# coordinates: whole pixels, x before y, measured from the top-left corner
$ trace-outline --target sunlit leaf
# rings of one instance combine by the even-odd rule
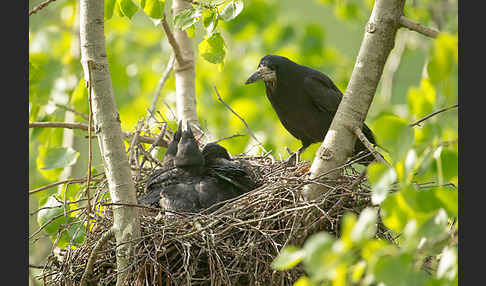
[[[150,17],[156,19],[161,19],[163,16],[165,1],[166,0],[141,0],[140,5],[144,12]]]
[[[199,19],[202,13],[201,9],[193,7],[192,7],[182,11],[174,17],[174,26],[179,29],[184,31],[185,30],[196,23]]]
[[[220,33],[213,33],[210,37],[204,40],[200,43],[198,47],[199,53],[204,59],[211,63],[216,64],[222,63],[225,57],[226,52],[224,39],[222,37]]]
[[[450,280],[457,279],[458,273],[458,253],[457,248],[451,247],[445,247],[441,255],[441,258],[438,266],[437,273],[437,278],[444,278]]]
[[[295,246],[293,246],[289,245],[289,246],[284,247],[279,254],[272,263],[272,268],[276,269],[277,270],[286,270],[291,268],[301,262],[305,255],[305,251]]]
[[[409,91],[407,97],[408,95],[408,105],[412,114],[418,119],[422,118],[429,114],[433,112],[433,109],[436,98],[436,92],[434,87],[428,79],[424,78],[422,80],[419,88],[412,87]]]
[[[46,170],[54,169],[59,168],[64,168],[73,165],[77,160],[79,156],[79,152],[78,152],[73,149],[69,147],[56,147],[52,148],[41,148],[38,159],[38,164],[39,168]]]
[[[372,129],[375,133],[379,145],[390,152],[392,159],[396,162],[402,159],[408,151],[413,146],[414,140],[414,131],[409,125],[408,121],[397,116],[385,114],[380,117],[372,123]]]
[[[112,18],[115,7],[117,0],[105,0],[104,3],[104,16],[105,20],[108,20]]]
[[[37,213],[37,219],[39,226],[43,226],[44,224],[49,223],[43,229],[47,234],[52,235],[56,234],[61,224],[65,224],[65,219],[63,216],[56,218],[58,216],[62,215],[64,212],[63,204],[57,201],[54,196],[50,196],[44,204],[40,206],[41,210]]]
[[[377,213],[376,209],[371,208],[367,206],[361,213],[351,233],[351,239],[356,243],[360,243],[365,240],[372,238],[376,234],[377,226]]]
[[[224,7],[219,14],[219,18],[220,18],[224,21],[229,21],[233,19],[240,14],[243,9],[244,5],[243,1],[241,0],[233,0]]]
[[[139,7],[131,0],[117,0],[117,2],[119,9],[122,14],[130,19],[132,18],[134,14],[138,11]]]
[[[406,281],[409,276],[411,265],[413,259],[410,254],[405,253],[398,256],[384,256],[380,258],[375,267],[374,274],[377,282],[385,283],[384,285],[404,286],[408,285]]]
[[[219,17],[218,19],[217,14],[217,13],[211,10],[204,10],[202,14],[202,21],[203,25],[206,30],[206,33],[210,36],[215,30],[217,26]]]
[[[432,81],[438,83],[446,79],[450,76],[454,64],[457,64],[458,56],[458,40],[457,35],[453,35],[446,33],[440,33],[434,41],[434,48],[431,52],[431,59],[427,67],[428,74]]]
[[[368,179],[372,186],[372,204],[380,204],[386,197],[390,189],[392,184],[396,181],[397,175],[394,169],[382,163],[378,162],[372,162],[367,169],[367,175]]]

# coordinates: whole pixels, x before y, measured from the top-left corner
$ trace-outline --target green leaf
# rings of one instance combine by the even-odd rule
[[[396,181],[397,175],[394,169],[389,167],[383,163],[377,162],[372,162],[367,169],[367,175],[368,179],[372,186],[372,194],[371,198],[373,204],[380,204],[387,196],[388,192],[391,188],[391,185]]]
[[[306,254],[303,262],[306,270],[311,276],[317,279],[325,277],[336,265],[334,264],[336,257],[332,252],[333,245],[336,240],[329,234],[325,232],[320,232],[315,234],[314,234],[308,238],[304,245],[305,254]]]
[[[174,17],[174,26],[179,29],[183,31],[185,30],[196,23],[199,19],[202,13],[200,8],[196,8],[192,7],[182,11]]]
[[[441,188],[436,188],[434,191],[435,196],[441,203],[444,208],[447,212],[450,217],[457,217],[458,215],[458,190],[456,189],[447,188],[443,187],[439,187]]]
[[[299,247],[289,245],[289,246],[284,247],[279,254],[271,264],[272,268],[276,269],[281,271],[289,269],[293,267],[302,261],[305,255],[305,251],[301,249],[297,248]]]
[[[165,1],[166,0],[143,0],[139,3],[144,12],[150,17],[156,19],[161,19],[163,16]]]
[[[413,258],[410,254],[405,253],[398,256],[382,256],[376,264],[374,274],[377,282],[381,282],[385,285],[404,286],[409,285],[406,281],[410,274],[410,270]]]
[[[366,207],[361,213],[351,233],[351,237],[352,241],[356,243],[360,243],[368,239],[372,238],[376,234],[377,226],[377,212],[375,208]]]
[[[378,144],[390,152],[391,157],[395,163],[401,160],[413,145],[414,141],[414,133],[413,128],[409,126],[408,122],[404,119],[394,115],[385,114],[381,116],[376,120],[374,121],[372,125],[375,132]]]
[[[451,281],[457,279],[458,273],[458,252],[457,248],[453,247],[445,247],[442,252],[441,257],[437,270],[437,278],[444,278]]]
[[[50,196],[45,203],[40,208],[42,209],[38,212],[37,219],[39,226],[42,226],[47,223],[52,219],[54,220],[48,224],[43,230],[49,235],[55,235],[57,232],[61,224],[65,223],[65,218],[62,216],[56,219],[54,219],[55,217],[63,214],[64,212],[63,204],[57,201],[54,196]]]
[[[128,17],[130,19],[132,18],[134,14],[138,11],[139,7],[131,0],[117,0],[117,3],[120,10],[120,12],[122,12],[124,16]]]
[[[243,9],[244,5],[243,1],[241,0],[234,0],[229,3],[223,8],[219,14],[219,18],[220,18],[224,21],[229,21],[233,19],[240,14]]]
[[[203,16],[202,21],[203,25],[206,30],[207,34],[210,36],[215,30],[217,26],[218,22],[218,20],[217,13],[211,10],[204,10],[202,14]]]
[[[411,211],[400,192],[396,192],[387,196],[385,200],[381,204],[381,213],[383,222],[385,226],[394,231],[398,233],[402,232],[405,226],[412,217],[408,216]]]
[[[213,33],[210,37],[204,40],[199,44],[198,49],[201,56],[206,60],[211,63],[215,64],[222,63],[225,57],[226,52],[225,49],[225,43],[220,33]]]
[[[431,83],[429,79],[423,78],[420,85],[420,88],[416,88],[414,87],[409,90],[408,95],[408,105],[412,114],[418,119],[422,118],[431,113],[432,113],[436,97],[436,92],[434,87]]]
[[[105,0],[104,5],[104,16],[105,20],[108,20],[112,18],[115,7],[117,0]]]
[[[434,48],[431,52],[431,59],[427,67],[428,74],[433,83],[439,83],[444,80],[448,79],[452,72],[454,64],[457,64],[458,56],[458,40],[457,35],[453,35],[445,33],[440,33],[434,41]]]
[[[65,148],[66,147],[55,147],[53,148],[40,148],[40,151],[37,162],[40,169],[47,170],[60,168],[64,168],[73,165],[76,161],[79,156],[79,152],[78,152],[73,149],[69,147]]]

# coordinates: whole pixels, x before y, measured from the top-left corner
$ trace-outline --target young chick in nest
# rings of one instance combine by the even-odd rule
[[[155,170],[152,175],[147,179],[146,194],[139,199],[139,203],[158,206],[168,211],[186,212],[195,213],[207,208],[216,203],[236,197],[254,188],[255,184],[248,175],[245,169],[232,162],[228,152],[220,145],[213,143],[207,144],[201,153],[188,121],[184,127],[180,121],[178,129],[168,147],[164,160],[164,168]]]

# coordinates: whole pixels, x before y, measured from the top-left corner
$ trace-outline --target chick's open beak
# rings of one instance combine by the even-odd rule
[[[244,84],[250,84],[259,81],[272,81],[276,80],[276,75],[275,71],[274,71],[269,68],[265,66],[261,65],[247,80]]]

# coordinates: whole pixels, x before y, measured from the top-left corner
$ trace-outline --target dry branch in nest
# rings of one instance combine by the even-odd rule
[[[141,236],[136,242],[135,259],[131,269],[121,270],[130,272],[127,285],[290,285],[305,273],[300,266],[281,272],[272,269],[270,265],[284,245],[301,245],[310,234],[323,230],[338,235],[340,218],[347,211],[358,213],[370,203],[370,189],[362,175],[348,165],[341,167],[343,175],[338,181],[313,180],[312,182],[328,185],[332,189],[319,199],[309,202],[303,200],[300,193],[303,186],[311,182],[308,178],[309,162],[300,162],[297,166],[287,167],[285,162],[272,160],[269,156],[237,156],[234,160],[248,167],[251,175],[260,186],[252,191],[237,198],[218,204],[210,214],[198,214],[194,215],[174,214],[168,217],[161,214],[160,209],[140,206]],[[106,213],[94,220],[95,227],[88,233],[83,243],[75,249],[65,249],[62,255],[49,255],[42,276],[51,285],[79,285],[92,251],[104,233],[110,230],[112,223],[111,205],[105,203]],[[116,273],[115,242],[111,238],[100,249],[92,266],[92,272],[87,279],[88,284],[115,285]],[[139,197],[144,191],[144,180],[152,170],[144,167],[135,178]],[[378,235],[384,237],[386,233],[382,225]]]

